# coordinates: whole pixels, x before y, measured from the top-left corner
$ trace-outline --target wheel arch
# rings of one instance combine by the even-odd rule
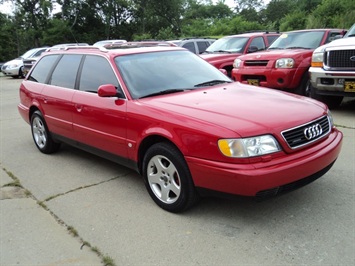
[[[138,151],[138,169],[140,174],[144,173],[143,172],[143,162],[144,156],[149,148],[153,145],[159,143],[167,143],[174,146],[181,154],[184,157],[183,153],[181,151],[175,143],[166,137],[161,135],[150,135],[145,138],[142,141],[139,146]]]

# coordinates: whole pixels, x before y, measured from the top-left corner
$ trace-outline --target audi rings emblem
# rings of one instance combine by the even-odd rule
[[[323,130],[320,124],[315,124],[315,125],[308,127],[304,129],[304,135],[307,140],[311,140],[314,139],[322,134]]]

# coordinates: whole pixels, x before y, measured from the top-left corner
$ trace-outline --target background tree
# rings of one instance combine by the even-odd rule
[[[307,28],[348,28],[354,23],[355,11],[355,0],[271,0],[265,7],[262,0],[235,0],[236,9],[232,9],[225,4],[226,0],[213,1],[209,0],[70,0],[0,0],[0,4],[5,2],[13,4],[15,12],[9,15],[0,13],[0,61],[7,61],[20,55],[32,48],[45,45],[49,46],[60,43],[77,42],[86,42],[90,44],[103,39],[121,39],[132,40],[155,39],[175,39],[183,37],[193,37],[206,36],[217,37],[259,30],[277,30],[286,31]],[[60,5],[59,13],[53,14],[54,3]]]

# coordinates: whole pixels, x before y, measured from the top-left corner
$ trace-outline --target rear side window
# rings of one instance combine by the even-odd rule
[[[198,50],[199,48],[199,53],[203,53],[207,48],[209,45],[209,43],[204,41],[202,42],[197,42]]]
[[[78,70],[82,56],[83,55],[77,55],[72,54],[68,55],[65,55],[61,58],[56,67],[53,73],[50,81],[49,84],[53,85],[67,88],[74,89]]]
[[[109,62],[104,58],[100,56],[88,55],[85,58],[84,63],[82,69],[79,87],[79,90],[84,91],[93,92],[97,92],[99,86],[106,84],[112,84],[118,88],[119,84],[114,72]]]
[[[46,82],[48,75],[52,68],[54,64],[57,60],[59,57],[59,55],[50,55],[42,58],[37,64],[31,73],[28,79],[35,82],[44,83]]]
[[[182,46],[182,47],[189,50],[194,53],[196,53],[196,51],[195,46],[193,42],[188,42],[186,43]]]

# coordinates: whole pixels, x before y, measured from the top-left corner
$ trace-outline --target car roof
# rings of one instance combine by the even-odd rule
[[[47,54],[89,54],[103,55],[107,57],[114,57],[122,55],[127,55],[153,52],[175,50],[186,51],[186,49],[180,47],[173,45],[175,46],[153,46],[135,47],[124,49],[121,47],[119,47],[108,49],[104,47],[84,46],[78,46],[66,47],[62,50],[54,49],[53,50],[49,49],[46,53]]]
[[[322,31],[327,31],[338,30],[342,31],[344,29],[330,28],[318,28],[316,29],[309,29],[295,30],[284,32],[285,33],[300,32],[307,32]]]
[[[233,35],[225,36],[221,38],[226,38],[243,37],[249,37],[256,36],[273,35],[281,35],[281,33],[279,32],[249,32],[245,33]]]

